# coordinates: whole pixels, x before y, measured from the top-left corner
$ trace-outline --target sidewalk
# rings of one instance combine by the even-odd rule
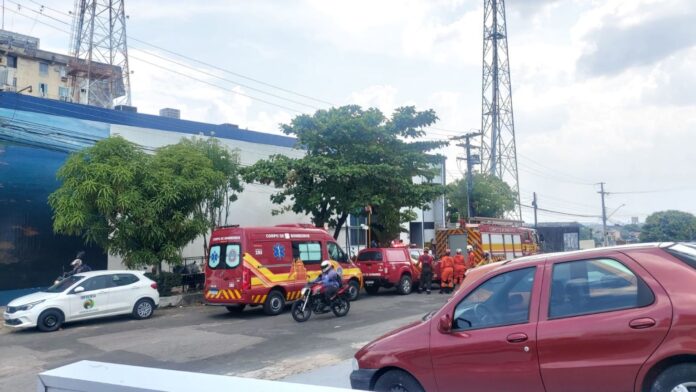
[[[349,377],[352,370],[351,360],[346,360],[335,365],[319,368],[309,372],[293,375],[282,380],[287,382],[321,386],[330,387],[351,388]]]

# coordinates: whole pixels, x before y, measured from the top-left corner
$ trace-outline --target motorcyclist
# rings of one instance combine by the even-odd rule
[[[83,258],[85,253],[86,252],[82,251],[77,253],[77,255],[75,259],[70,264],[73,268],[71,272],[68,274],[73,275],[79,273],[91,271],[92,270],[87,264],[82,262],[82,256]]]
[[[332,263],[328,260],[324,260],[321,264],[321,274],[311,283],[321,283],[322,286],[321,291],[327,304],[329,304],[332,296],[336,293],[340,286],[340,276],[334,268]]]

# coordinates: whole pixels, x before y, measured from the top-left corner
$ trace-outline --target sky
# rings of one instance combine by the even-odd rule
[[[441,120],[427,132],[427,139],[443,139],[481,128],[481,89],[483,0],[256,0],[209,0],[202,2],[179,0],[126,1],[133,105],[142,113],[156,113],[165,106],[181,109],[182,118],[213,123],[234,123],[244,128],[273,133],[299,113],[312,113],[317,109],[349,104],[376,107],[388,114],[398,107],[413,104],[420,110],[434,109]],[[696,72],[696,2],[689,0],[507,0],[506,13],[520,185],[522,204],[530,205],[533,191],[537,193],[539,208],[556,212],[539,211],[539,222],[565,221],[600,222],[601,206],[598,183],[604,181],[611,223],[628,223],[633,216],[643,221],[652,212],[675,209],[696,213],[696,156]],[[6,0],[5,29],[39,37],[43,49],[66,53],[69,49],[72,0]],[[439,151],[447,156],[447,181],[462,178],[461,149],[453,146]],[[524,220],[534,221],[530,208],[522,208]],[[186,55],[179,58],[168,51]]]

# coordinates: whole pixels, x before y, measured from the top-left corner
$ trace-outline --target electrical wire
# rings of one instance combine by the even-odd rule
[[[155,45],[151,43],[132,36],[127,36],[127,40],[135,41],[159,50],[169,53],[178,57],[204,65],[210,68],[230,74],[259,84],[282,91],[286,93],[331,106],[336,106],[335,104],[323,99],[317,98],[288,89],[247,76],[218,66],[165,48]],[[68,13],[54,9],[48,8],[51,10],[69,17],[74,17]],[[28,0],[33,3],[42,6],[43,5],[33,0]],[[71,26],[71,24],[64,21],[59,21],[62,23]],[[17,4],[14,0],[7,0]],[[58,20],[53,18],[51,19]]]
[[[601,216],[595,215],[576,214],[557,211],[541,208],[537,208],[537,211],[541,211],[560,215],[577,217],[592,218],[601,218]],[[518,204],[522,207],[528,208],[530,209],[534,209],[534,207],[529,205],[523,204]]]

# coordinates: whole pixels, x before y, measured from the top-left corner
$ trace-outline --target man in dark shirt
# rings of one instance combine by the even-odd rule
[[[433,258],[429,253],[429,249],[425,247],[423,254],[419,258],[418,263],[421,269],[420,282],[419,286],[418,293],[421,293],[424,289],[428,295],[430,293],[432,282],[432,270]]]

